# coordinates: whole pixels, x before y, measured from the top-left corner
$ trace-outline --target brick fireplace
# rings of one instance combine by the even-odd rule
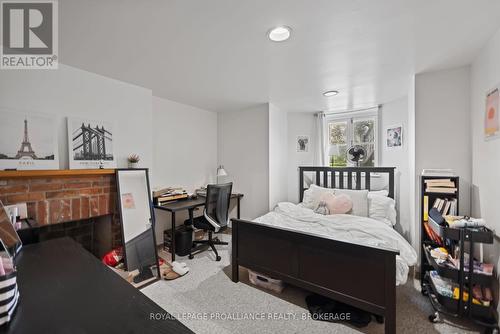
[[[107,244],[104,248],[116,247],[121,245],[121,228],[116,199],[116,183],[114,170],[66,170],[44,171],[0,171],[0,200],[6,205],[21,203],[27,203],[28,217],[36,220],[41,227],[41,231],[51,232],[58,231],[55,235],[69,235],[75,238],[79,237],[75,231],[86,231],[85,227],[90,223],[104,226],[92,226],[92,233],[97,239]],[[96,252],[101,254],[102,247]],[[64,232],[66,227],[70,232]],[[103,228],[106,224],[110,228]]]

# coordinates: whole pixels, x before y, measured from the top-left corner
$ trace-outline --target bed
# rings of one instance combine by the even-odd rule
[[[400,249],[405,253],[409,252],[407,248],[392,247],[389,245],[401,245],[400,240],[389,243],[361,243],[350,240],[348,236],[352,234],[349,230],[334,236],[299,227],[301,223],[305,224],[309,218],[327,224],[326,219],[290,203],[282,203],[272,212],[253,221],[232,219],[232,282],[239,282],[239,266],[260,272],[294,285],[384,317],[386,333],[396,333],[396,278],[397,260],[402,256]],[[394,167],[353,168],[307,167],[299,167],[299,198],[301,203],[308,185],[306,181],[309,177],[318,186],[328,188],[362,190],[372,190],[374,181],[382,179],[387,181],[388,196],[394,198]],[[361,217],[339,217],[344,215],[334,218],[341,222],[357,220],[361,225],[366,224]],[[397,232],[388,226],[384,232],[395,240]]]

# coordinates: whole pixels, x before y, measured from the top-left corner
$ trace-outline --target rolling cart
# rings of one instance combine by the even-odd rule
[[[479,243],[489,244],[493,244],[493,232],[485,227],[479,228],[453,228],[440,225],[431,218],[429,218],[428,225],[432,230],[444,240],[448,240],[448,244],[458,245],[460,250],[460,269],[455,269],[444,265],[438,264],[430,254],[431,247],[422,243],[422,256],[426,259],[428,264],[442,277],[447,278],[458,284],[459,292],[458,299],[452,298],[439,294],[437,289],[429,275],[429,271],[426,271],[422,282],[423,294],[428,295],[430,302],[436,312],[428,317],[431,322],[436,322],[440,320],[439,317],[440,313],[453,317],[466,317],[478,324],[485,327],[485,333],[493,333],[494,330],[499,331],[498,322],[498,315],[492,302],[489,306],[477,305],[472,302],[473,297],[472,288],[474,284],[480,284],[481,286],[492,287],[495,276],[482,274],[474,272],[474,246]],[[464,254],[467,248],[469,252],[469,258],[466,264]],[[468,290],[468,297],[463,299],[463,293]]]

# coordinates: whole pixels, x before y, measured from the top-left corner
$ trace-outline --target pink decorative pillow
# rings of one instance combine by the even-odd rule
[[[326,207],[328,208],[330,215],[335,214],[344,214],[348,213],[352,210],[353,204],[352,199],[348,195],[342,194],[340,195],[326,194],[322,197],[322,201],[326,202]]]

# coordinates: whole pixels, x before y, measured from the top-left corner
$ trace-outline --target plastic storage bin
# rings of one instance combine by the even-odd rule
[[[249,274],[249,278],[250,282],[256,286],[279,293],[283,292],[284,286],[284,285],[283,281],[275,279],[273,279],[265,275],[249,270],[248,269]]]

